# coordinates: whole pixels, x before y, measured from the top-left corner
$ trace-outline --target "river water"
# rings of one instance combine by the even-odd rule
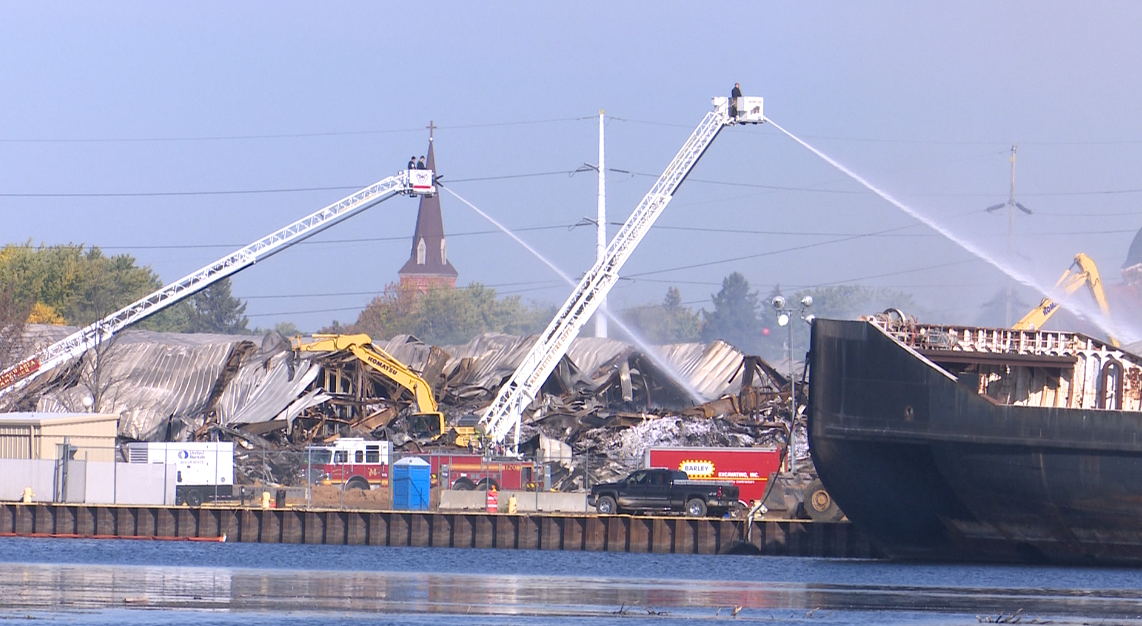
[[[260,625],[422,624],[436,626],[502,624],[566,625],[653,624],[660,626],[718,621],[777,624],[879,625],[884,624],[965,625],[1007,620],[1011,623],[1096,624],[1142,623],[1142,573],[1135,570],[893,563],[863,560],[741,556],[668,555],[570,552],[60,539],[2,538],[0,542],[0,620],[6,623]]]

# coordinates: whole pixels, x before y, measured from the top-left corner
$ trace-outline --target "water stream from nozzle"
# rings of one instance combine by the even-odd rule
[[[1053,286],[1042,283],[1029,274],[989,253],[979,246],[957,234],[938,222],[903,203],[838,162],[791,133],[767,117],[768,123],[834,167],[888,202],[940,234],[966,251],[987,263],[1018,282],[1034,289],[1046,297],[1057,299],[1062,296],[1054,292]],[[1136,341],[1142,337],[1142,333],[1132,325],[1127,326],[1122,320],[1110,320],[1099,310],[1072,297],[1065,302],[1066,307],[1080,314],[1108,334],[1120,338],[1124,343]]]
[[[645,355],[682,389],[688,394],[695,405],[703,404],[707,401],[701,393],[689,383],[675,367],[667,361],[632,329],[603,305],[598,309],[626,333]],[[483,217],[522,246],[567,282],[570,286],[575,287],[577,283],[532,246],[527,243],[505,226],[449,188],[441,187]]]

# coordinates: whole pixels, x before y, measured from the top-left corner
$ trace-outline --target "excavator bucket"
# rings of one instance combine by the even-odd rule
[[[762,498],[762,514],[767,517],[782,519],[809,519],[815,521],[839,521],[845,516],[815,474],[811,472],[798,472],[791,474],[778,472],[771,475]]]
[[[789,474],[782,472],[777,472],[770,475],[765,491],[762,497],[762,507],[761,512],[767,517],[782,519],[797,519],[801,517],[802,507],[804,499],[804,490],[808,483],[800,474]]]

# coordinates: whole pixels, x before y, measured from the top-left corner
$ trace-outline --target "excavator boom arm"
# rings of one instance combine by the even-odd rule
[[[1091,258],[1083,253],[1077,254],[1071,267],[1064,271],[1054,287],[1064,295],[1070,295],[1084,285],[1088,287],[1092,297],[1105,317],[1110,318],[1110,310],[1097,266]],[[1060,304],[1052,298],[1044,298],[1038,306],[1013,325],[1014,330],[1038,330],[1060,309]],[[1117,339],[1112,336],[1108,338],[1115,347],[1120,345]]]
[[[427,381],[405,364],[375,345],[370,337],[364,334],[351,335],[315,334],[311,342],[302,342],[299,338],[293,341],[295,350],[310,352],[333,352],[346,350],[352,353],[357,359],[382,375],[396,385],[408,391],[417,403],[417,412],[425,414],[440,414],[437,402]]]

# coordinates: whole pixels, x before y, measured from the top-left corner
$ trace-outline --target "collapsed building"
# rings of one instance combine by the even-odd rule
[[[127,331],[7,398],[8,409],[53,413],[92,410],[119,415],[119,438],[128,441],[187,441],[221,437],[243,442],[246,449],[260,449],[264,465],[267,451],[297,451],[306,445],[348,436],[390,440],[399,451],[455,447],[457,426],[473,423],[529,351],[536,338],[489,333],[457,346],[432,346],[406,334],[373,345],[408,366],[430,386],[446,425],[445,432],[423,437],[409,419],[415,408],[415,400],[388,376],[349,351],[304,352],[279,335],[247,336]],[[639,464],[647,448],[654,445],[783,446],[788,440],[790,381],[761,359],[744,354],[723,341],[655,346],[652,354],[620,340],[581,337],[575,341],[522,419],[520,451],[534,450],[541,438],[563,442],[574,456],[594,459],[576,471],[569,462],[555,477],[562,488],[573,488],[626,472]],[[66,335],[70,328],[30,325],[33,344],[43,345]],[[263,467],[247,472],[254,476],[272,473],[281,483],[289,480]]]

